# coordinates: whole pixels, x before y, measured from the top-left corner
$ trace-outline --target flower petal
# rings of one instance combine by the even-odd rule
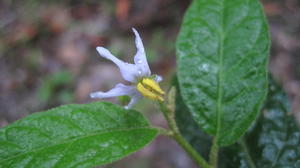
[[[127,109],[131,108],[134,104],[136,104],[138,100],[142,98],[142,95],[141,95],[138,93],[133,95],[132,94],[131,99],[128,105],[123,108]]]
[[[135,28],[132,28],[133,31],[135,35],[135,43],[137,48],[137,52],[135,56],[134,57],[134,61],[135,65],[137,65],[139,69],[138,69],[140,78],[141,77],[144,76],[150,76],[151,74],[151,72],[147,61],[145,52],[143,44],[138,32],[137,31]]]
[[[137,91],[135,86],[128,86],[121,83],[120,83],[115,86],[115,87],[110,90],[106,92],[100,92],[102,91],[96,92],[94,92],[90,94],[90,97],[93,98],[108,98],[113,97],[122,96],[126,95],[131,97],[131,99],[128,105],[123,108],[127,109],[131,108],[134,104],[136,104],[138,100],[142,98],[142,95]]]
[[[163,80],[162,76],[158,75],[156,75],[154,80],[158,83],[162,81]]]
[[[107,98],[119,96],[128,95],[130,96],[135,94],[136,90],[134,86],[128,86],[120,83],[115,86],[115,87],[110,90],[106,92],[100,92],[102,91],[96,92],[94,92],[90,94],[90,97],[93,98]]]
[[[110,52],[110,51],[103,47],[97,47],[96,49],[101,56],[109,60],[110,60],[116,64],[119,68],[122,75],[124,79],[130,82],[135,82],[137,81],[137,77],[140,76],[141,72],[137,66],[136,65],[127,63],[117,58],[113,55]]]

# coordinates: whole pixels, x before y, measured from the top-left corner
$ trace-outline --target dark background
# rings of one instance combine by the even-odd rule
[[[101,90],[105,91],[110,89],[116,84],[124,81],[115,65],[99,56],[95,49],[96,46],[103,46],[109,49],[116,56],[128,62],[132,62],[135,52],[134,37],[130,27],[135,27],[139,32],[143,40],[150,66],[153,73],[159,74],[165,77],[161,87],[167,90],[176,69],[175,54],[175,42],[180,26],[183,15],[190,2],[189,0],[90,0],[81,1],[77,0],[51,0],[47,1],[35,0],[0,0],[0,128],[33,112],[40,111],[63,104],[74,103],[86,103],[94,101],[88,97],[90,92]],[[269,67],[270,71],[274,76],[284,87],[292,103],[292,113],[300,122],[300,85],[299,81],[300,75],[300,0],[263,0],[264,8],[269,21],[272,40],[271,55]],[[132,168],[146,168],[150,167],[163,168],[172,168],[195,167],[179,146],[174,142],[165,137],[158,137],[155,141],[141,151],[107,167]],[[149,100],[142,100],[134,107],[146,114],[154,125],[166,126],[165,122],[154,103]],[[115,99],[106,99],[116,103],[121,102]]]

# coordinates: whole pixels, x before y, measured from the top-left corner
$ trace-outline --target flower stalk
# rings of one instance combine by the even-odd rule
[[[210,152],[209,161],[211,165],[215,168],[217,167],[218,157],[218,148],[217,139],[218,138],[214,137],[212,146]]]
[[[159,102],[160,110],[162,111],[165,118],[171,131],[171,137],[181,146],[196,163],[198,165],[204,168],[210,168],[210,166],[202,156],[200,156],[196,150],[187,142],[181,134],[176,123],[175,118],[175,112],[174,108],[171,108],[163,102]]]

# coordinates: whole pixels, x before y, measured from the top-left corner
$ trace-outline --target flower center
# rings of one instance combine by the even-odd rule
[[[143,96],[148,98],[154,100],[164,101],[163,95],[166,94],[162,90],[157,82],[150,78],[144,78],[140,80],[137,85],[137,89]]]

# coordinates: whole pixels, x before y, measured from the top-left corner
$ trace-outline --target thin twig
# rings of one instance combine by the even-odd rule
[[[163,113],[172,132],[172,134],[171,136],[188,154],[196,163],[197,164],[203,168],[211,168],[210,166],[204,158],[186,141],[180,133],[175,120],[174,116],[174,111],[173,111],[165,104],[161,102],[159,103],[160,107],[160,108]]]

